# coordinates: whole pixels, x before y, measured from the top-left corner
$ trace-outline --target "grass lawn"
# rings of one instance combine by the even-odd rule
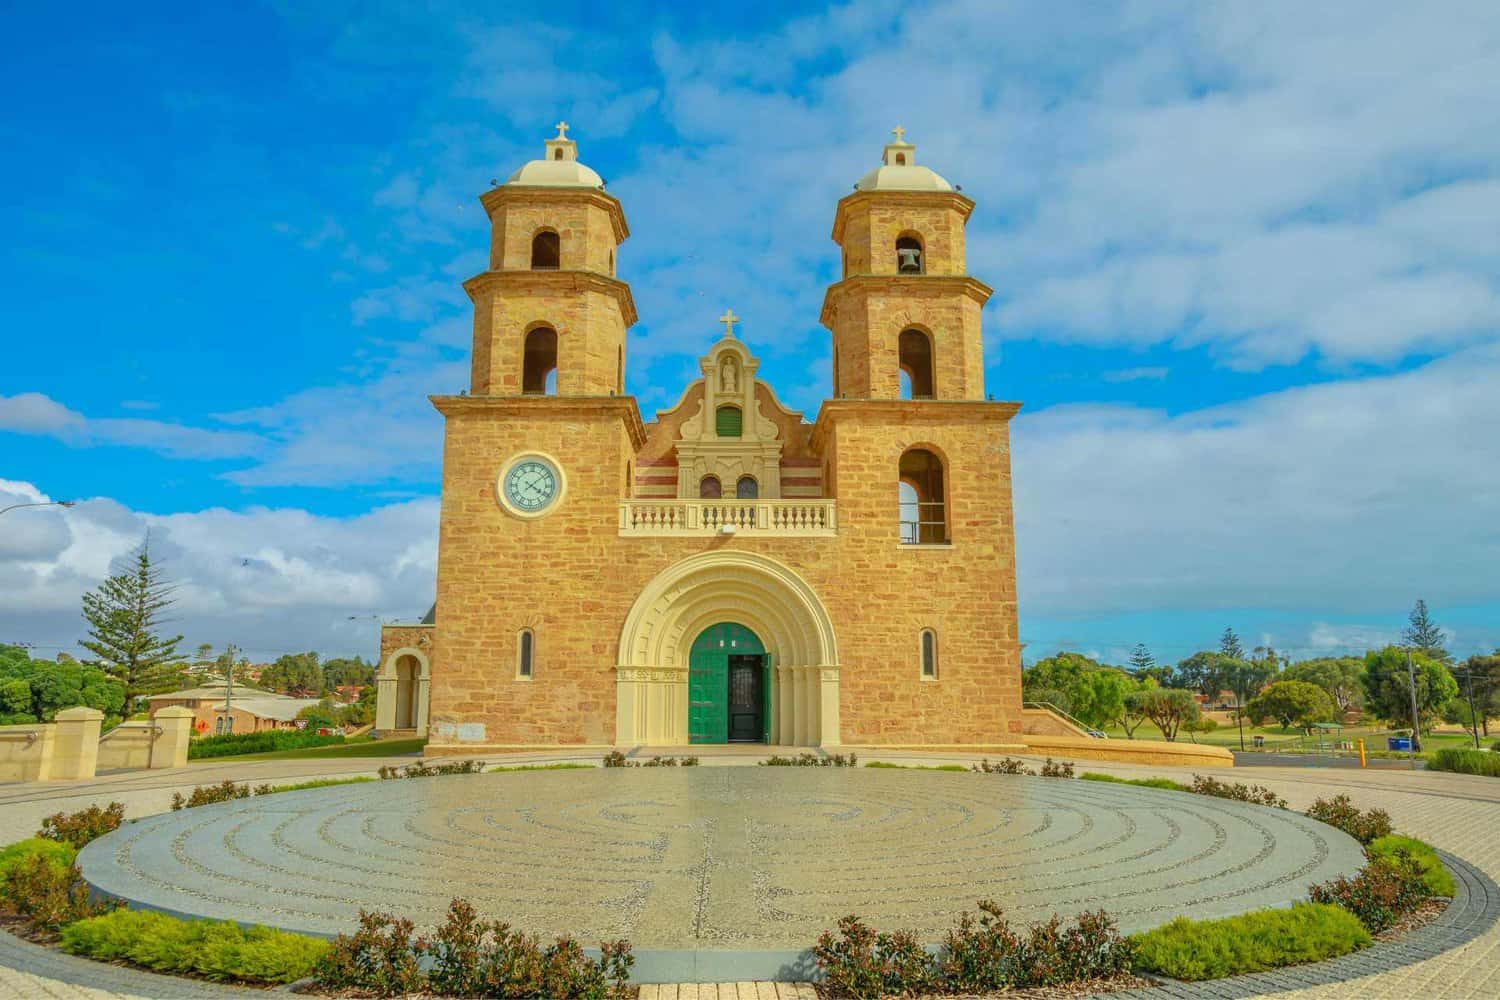
[[[1310,750],[1317,749],[1317,740],[1294,728],[1284,729],[1275,725],[1256,727],[1246,725],[1244,732],[1245,749],[1255,749],[1253,736],[1264,736],[1264,750],[1304,748]],[[1178,733],[1177,742],[1192,743],[1238,749],[1240,745],[1239,731],[1235,725],[1220,720],[1219,728],[1209,733]],[[1327,741],[1364,739],[1368,752],[1385,751],[1388,730],[1378,724],[1374,726],[1347,726],[1336,737],[1326,737]],[[1472,738],[1465,732],[1439,732],[1424,735],[1422,741],[1424,750],[1433,750],[1444,747],[1472,747]],[[1148,722],[1135,730],[1136,739],[1162,740],[1161,732]],[[1113,725],[1102,730],[1112,739],[1127,739],[1124,729]]]
[[[203,762],[302,759],[324,759],[361,758],[395,756],[420,753],[425,744],[424,739],[387,740],[381,741],[361,739],[360,740],[320,747],[313,747],[253,754],[208,758]]]

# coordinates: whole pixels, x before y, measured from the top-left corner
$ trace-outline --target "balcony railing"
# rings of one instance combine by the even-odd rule
[[[623,536],[683,536],[725,534],[744,534],[754,536],[830,536],[836,534],[836,502],[830,499],[806,500],[701,500],[695,499],[635,500],[622,500],[619,505],[619,533]]]

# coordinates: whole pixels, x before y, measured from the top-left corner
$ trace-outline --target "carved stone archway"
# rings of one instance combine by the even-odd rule
[[[429,705],[430,666],[427,656],[420,650],[413,647],[403,647],[392,651],[382,663],[377,678],[376,730],[383,732],[397,728],[398,704],[400,700],[398,664],[403,657],[412,657],[417,665],[414,679],[412,722],[418,736],[426,736],[428,727]]]
[[[690,645],[704,628],[723,621],[739,624],[757,633],[774,665],[771,742],[779,745],[839,745],[839,660],[832,620],[811,586],[795,570],[769,557],[750,552],[730,551],[694,555],[666,569],[646,585],[630,610],[621,633],[617,671],[617,745],[679,745],[688,743],[688,666]]]

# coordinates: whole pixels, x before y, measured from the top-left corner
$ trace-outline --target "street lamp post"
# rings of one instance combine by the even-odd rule
[[[11,505],[4,508],[0,508],[0,515],[4,514],[17,509],[32,507],[38,507],[59,506],[67,508],[71,508],[75,505],[76,501],[68,500],[56,501],[32,502]]]

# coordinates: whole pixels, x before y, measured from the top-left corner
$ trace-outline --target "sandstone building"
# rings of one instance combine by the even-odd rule
[[[471,382],[467,394],[431,398],[446,420],[436,604],[424,623],[383,629],[378,729],[426,732],[431,752],[537,747],[664,746],[741,741],[804,746],[1019,747],[1023,741],[1008,425],[1020,404],[986,400],[980,313],[992,290],[965,270],[965,226],[975,204],[916,158],[899,129],[876,167],[835,207],[832,235],[842,254],[842,278],[827,289],[820,321],[833,333],[833,386],[812,422],[779,401],[729,310],[678,403],[646,423],[625,388],[626,331],[637,319],[629,285],[617,275],[617,250],[629,235],[625,212],[560,127],[543,154],[480,198],[491,222],[490,267],[463,286],[475,306]]]

